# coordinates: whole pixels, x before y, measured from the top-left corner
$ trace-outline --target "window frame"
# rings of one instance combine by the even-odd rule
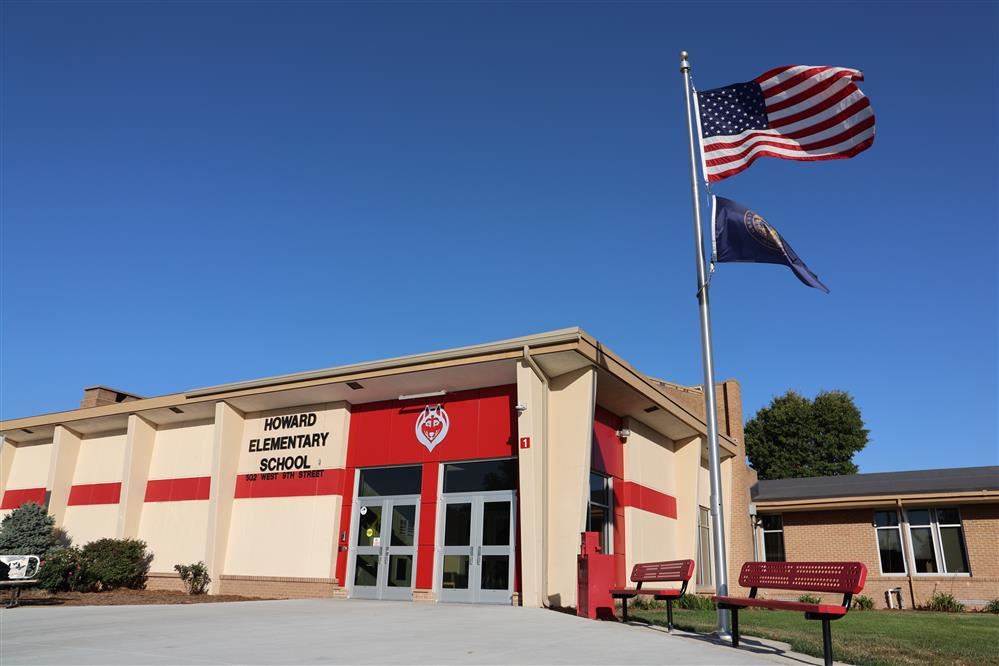
[[[908,538],[907,549],[907,556],[915,563],[912,534],[912,525],[909,519],[909,510],[926,510],[929,515],[929,525],[918,525],[917,529],[929,529],[931,537],[934,555],[937,564],[938,572],[925,572],[913,571],[912,576],[917,577],[970,577],[972,568],[963,526],[963,519],[959,506],[914,506],[904,508],[906,534]],[[945,523],[944,527],[959,527],[962,547],[967,561],[968,572],[951,572],[943,570],[947,568],[947,563],[943,551],[938,514],[938,509],[954,509],[958,515],[959,523]]]
[[[698,505],[697,530],[698,539],[697,544],[697,567],[695,585],[698,590],[707,589],[714,589],[715,585],[713,580],[712,523],[709,508]],[[706,530],[708,539],[707,542],[707,557],[705,566],[705,559],[701,550],[701,542],[702,532]],[[701,523],[702,512],[707,512],[707,522],[703,526]]]
[[[606,513],[606,519],[604,527],[604,532],[602,540],[606,542],[606,548],[602,549],[602,554],[614,554],[614,521],[613,504],[614,500],[613,485],[614,480],[612,476],[608,475],[596,470],[591,469],[590,474],[590,481],[594,477],[599,477],[604,479],[608,503],[606,506],[598,503],[594,503],[592,499],[592,491],[588,490],[587,498],[586,531],[595,531],[591,529],[591,507],[595,504],[605,509]]]
[[[767,513],[766,516],[775,516],[779,518],[781,522],[781,526],[779,530],[769,529],[764,528],[762,519],[763,515],[757,516],[759,527],[759,551],[762,555],[764,562],[770,562],[787,561],[786,542],[784,535],[783,513]],[[767,556],[765,535],[769,533],[780,533],[782,549],[784,553],[784,560],[769,560]]]
[[[872,525],[874,528],[874,541],[876,557],[878,561],[880,575],[890,577],[906,577],[909,573],[910,554],[907,550],[911,542],[910,538],[907,531],[903,532],[903,525],[909,525],[902,519],[908,516],[901,516],[896,507],[881,509],[875,508],[872,513]],[[883,564],[881,558],[881,554],[880,543],[878,537],[879,530],[890,530],[892,529],[897,530],[902,556],[903,571],[886,573],[883,569]],[[898,524],[892,526],[881,527],[877,525],[876,516],[878,512],[887,513],[895,513]]]

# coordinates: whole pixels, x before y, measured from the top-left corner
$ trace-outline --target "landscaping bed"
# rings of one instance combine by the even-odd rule
[[[20,602],[22,606],[94,606],[185,604],[212,603],[261,600],[261,597],[245,597],[234,595],[190,595],[184,592],[161,590],[142,590],[121,588],[102,592],[68,592],[50,593],[36,589],[26,590],[21,594]]]
[[[831,624],[835,660],[862,666],[883,666],[899,664],[962,665],[971,666],[999,665],[999,615],[987,613],[941,613],[921,611],[851,611],[847,616]],[[739,613],[740,633],[745,637],[759,637],[788,643],[794,651],[818,657],[822,657],[822,634],[820,621],[806,621],[801,613],[758,610],[744,610]],[[712,610],[678,610],[674,610],[674,625],[680,629],[709,634],[716,628],[716,612]],[[663,610],[629,610],[630,614],[664,626],[665,620]]]

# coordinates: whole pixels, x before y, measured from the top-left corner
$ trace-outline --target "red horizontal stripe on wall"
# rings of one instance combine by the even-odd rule
[[[675,519],[677,515],[676,497],[662,493],[634,482],[626,481],[615,482],[615,494],[620,506],[631,507],[666,517]]]
[[[120,500],[121,482],[87,484],[75,485],[71,487],[67,505],[71,506],[84,505],[117,504]]]
[[[35,488],[11,490],[5,491],[0,506],[0,510],[12,509],[16,509],[25,503],[32,502],[44,506],[46,497],[46,489],[44,488]]]
[[[194,500],[209,500],[211,477],[200,477],[165,479],[148,480],[144,500],[146,502],[185,501]]]
[[[304,496],[335,495],[342,494],[343,469],[326,469],[324,470],[298,471],[285,473],[281,472],[269,474],[244,474],[237,476],[234,497],[238,499],[249,498],[291,497]],[[318,472],[322,473],[317,476],[309,476]],[[276,478],[265,478],[270,476],[276,476]],[[291,475],[285,478],[285,474]]]

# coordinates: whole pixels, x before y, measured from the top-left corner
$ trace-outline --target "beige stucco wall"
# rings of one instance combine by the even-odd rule
[[[0,489],[0,493],[9,489],[41,488],[47,485],[52,452],[52,442],[45,442],[36,444],[21,444],[16,446],[7,444],[13,452],[12,460],[5,485]]]
[[[342,499],[334,494],[309,497],[289,497],[258,499],[239,499],[233,503],[229,543],[225,565],[225,575],[275,576],[329,578],[334,565],[336,531],[331,528],[340,512]]]
[[[545,429],[546,386],[526,362],[520,362],[517,371],[517,402],[528,408],[517,416],[518,438],[530,437],[531,447],[518,452],[519,479],[518,506],[520,515],[521,593],[521,604],[526,607],[541,607],[543,603],[542,583],[544,560],[544,473]]]
[[[81,546],[91,541],[102,538],[115,538],[117,534],[117,528],[119,509],[119,504],[101,504],[99,505],[88,505],[68,506],[65,511],[65,515],[62,525],[67,534],[72,540],[73,545]]]
[[[188,564],[205,560],[207,556],[205,535],[208,523],[208,500],[192,500],[187,501],[151,502],[144,505],[138,529],[138,538],[145,540],[149,551],[154,555],[149,571],[158,572],[172,572],[175,564]]]
[[[575,607],[577,588],[576,556],[579,550],[579,537],[585,526],[591,463],[591,441],[595,406],[596,372],[590,367],[553,378],[550,382],[549,403],[549,471],[548,582],[547,596],[550,606]]]
[[[210,476],[211,466],[212,440],[215,423],[209,421],[170,427],[161,427],[156,432],[148,479],[168,479]]]
[[[126,433],[116,433],[100,436],[86,437],[81,440],[72,485],[120,482],[122,478],[126,444]]]
[[[336,469],[345,467],[347,437],[349,426],[349,410],[344,402],[300,406],[264,412],[246,413],[237,469],[238,474],[260,473],[259,465],[261,458],[307,454],[312,469]],[[250,439],[291,435],[329,433],[325,446],[314,447],[305,449],[290,449],[279,451],[249,452],[249,443]],[[305,413],[316,413],[316,422],[313,426],[264,431],[266,418]]]

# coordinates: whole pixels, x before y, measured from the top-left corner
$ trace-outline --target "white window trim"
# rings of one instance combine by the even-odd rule
[[[937,520],[937,507],[919,507],[905,508],[905,525],[908,538],[908,555],[914,565],[915,559],[912,544],[912,525],[908,518],[908,510],[927,510],[930,514],[930,525],[916,525],[917,529],[925,529],[929,527],[933,543],[934,554],[938,567],[946,568],[946,563],[942,550],[941,539],[939,531],[940,526]],[[961,530],[961,537],[965,554],[968,559],[969,572],[947,572],[943,571],[931,572],[923,572],[913,571],[912,576],[917,578],[948,577],[971,577],[971,564],[963,529],[963,520],[960,516],[960,507],[942,507],[943,508],[953,508],[958,511],[961,524],[945,524],[945,526],[959,526]]]
[[[698,591],[711,591],[715,590],[713,564],[713,528],[710,513],[710,508],[697,505],[697,516],[696,520],[697,532],[697,573],[695,576],[695,586]],[[702,527],[700,522],[702,509],[708,511],[708,520],[707,524],[708,538],[708,558],[707,567],[702,567],[701,546],[700,540]],[[710,579],[706,582],[697,582],[696,577],[702,575],[703,572]]]
[[[607,482],[607,495],[608,503],[606,506],[607,516],[604,535],[607,547],[602,554],[613,555],[614,551],[614,480],[612,476],[603,473],[596,470],[591,469],[590,474],[604,478]],[[587,502],[586,528],[589,530],[589,525],[590,507],[593,504],[588,491]]]
[[[888,509],[875,509],[872,518],[872,522],[874,526],[875,547],[875,551],[879,566],[880,575],[886,577],[907,577],[909,559],[906,552],[906,544],[902,543],[907,533],[903,533],[903,521],[896,508]],[[878,532],[881,530],[889,530],[891,529],[897,530],[902,550],[903,572],[897,572],[887,573],[883,571],[883,564],[881,560],[880,545],[878,538]],[[876,513],[881,512],[887,513],[894,512],[898,520],[898,524],[894,526],[878,527],[876,521]]]
[[[770,533],[780,532],[782,536],[782,542],[784,546],[785,557],[785,561],[787,560],[786,545],[786,541],[784,537],[783,513],[777,514],[767,514],[780,516],[781,520],[781,530],[768,530],[763,528],[762,518],[760,518],[758,534],[758,552],[762,557],[764,562],[771,561],[767,559],[765,536],[765,534]]]

